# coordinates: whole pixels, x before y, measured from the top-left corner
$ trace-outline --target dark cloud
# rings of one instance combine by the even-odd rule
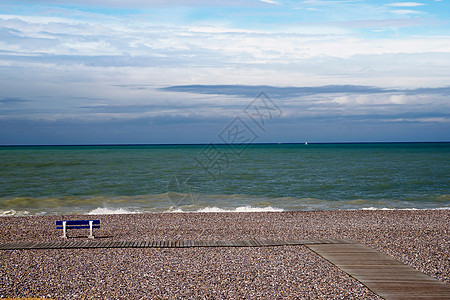
[[[2,97],[4,98],[0,98],[0,103],[4,103],[13,104],[19,103],[30,102],[31,100],[21,98],[9,97]]]
[[[339,93],[352,94],[374,94],[397,93],[403,93],[408,95],[429,94],[435,94],[450,95],[450,87],[425,88],[409,89],[388,89],[370,86],[350,85],[330,85],[314,87],[279,87],[263,85],[254,86],[240,85],[180,85],[178,86],[171,86],[159,89],[164,91],[193,93],[200,94],[211,94],[235,96],[254,97],[262,91],[273,97],[284,98],[289,98],[301,96],[320,94],[335,94]]]

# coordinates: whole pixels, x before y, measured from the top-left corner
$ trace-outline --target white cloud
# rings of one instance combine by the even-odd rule
[[[269,4],[279,5],[280,3],[276,1],[270,0],[261,0],[261,2]]]
[[[316,5],[324,6],[329,5],[336,5],[348,3],[354,3],[359,1],[355,1],[349,0],[348,1],[344,0],[340,1],[336,0],[307,0],[302,2],[305,4]]]
[[[393,10],[392,13],[404,15],[415,15],[422,14],[424,13],[420,11],[410,10]]]
[[[449,75],[443,71],[450,67],[450,39],[437,36],[414,37],[393,39],[365,39],[354,35],[352,29],[366,26],[381,27],[408,25],[411,20],[369,20],[336,28],[336,24],[299,24],[290,28],[272,32],[243,29],[218,25],[158,26],[144,20],[126,23],[115,20],[66,20],[58,18],[55,22],[40,18],[8,15],[0,18],[0,33],[8,35],[0,39],[0,64],[11,78],[11,70],[39,69],[49,77],[45,81],[56,81],[73,76],[78,80],[108,82],[112,84],[129,83],[174,84],[207,83],[299,85],[343,84],[348,83],[389,86],[440,85],[444,82],[449,82]],[[22,76],[19,71],[17,81]],[[99,77],[92,79],[91,74]]]
[[[94,2],[90,0],[77,0],[75,5],[74,0],[40,0],[40,5],[67,5],[71,6],[76,5],[80,6],[81,5],[99,7],[122,7],[131,8],[140,7],[138,8],[147,7],[179,6],[187,7],[185,6],[197,6],[206,5],[225,6],[253,5],[256,3],[251,0],[229,0],[225,1],[221,0],[192,0],[188,1],[182,0],[97,0]],[[30,3],[36,4],[37,0],[19,0],[15,3],[22,3],[26,5]]]
[[[423,3],[413,2],[399,2],[397,3],[386,4],[389,6],[398,7],[414,7],[427,5]]]

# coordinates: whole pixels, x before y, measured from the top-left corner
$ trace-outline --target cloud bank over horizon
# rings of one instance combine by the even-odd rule
[[[94,5],[87,1],[7,1],[0,3],[0,144],[151,143],[170,143],[207,142],[263,90],[283,108],[284,114],[273,126],[264,141],[294,142],[311,136],[318,141],[391,141],[450,140],[449,111],[450,61],[449,4],[443,1],[400,2],[386,1],[255,1],[251,0],[221,1],[96,1]]]

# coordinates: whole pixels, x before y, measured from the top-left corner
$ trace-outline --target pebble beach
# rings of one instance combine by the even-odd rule
[[[307,248],[300,246],[261,247],[243,248],[235,247],[167,249],[144,248],[112,249],[58,249],[36,250],[0,250],[0,298],[102,299],[377,299],[381,299],[359,282]],[[97,240],[139,241],[160,240],[229,240],[264,239],[274,240],[297,239],[351,239],[371,247],[442,281],[450,283],[450,210],[355,210],[349,211],[219,213],[187,213],[133,214],[86,216],[50,216],[6,217],[0,218],[0,243],[17,242],[44,242],[61,240],[61,230],[56,230],[55,221],[65,219],[101,219],[101,228],[94,231]],[[70,230],[69,238],[77,241],[87,239],[88,230]]]

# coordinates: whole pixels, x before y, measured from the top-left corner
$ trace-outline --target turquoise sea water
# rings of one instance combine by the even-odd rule
[[[206,145],[92,146],[56,146],[0,147],[0,215],[78,214],[95,213],[135,212],[198,211],[318,210],[392,208],[450,209],[450,143],[374,143],[370,144],[268,144],[246,146]]]

